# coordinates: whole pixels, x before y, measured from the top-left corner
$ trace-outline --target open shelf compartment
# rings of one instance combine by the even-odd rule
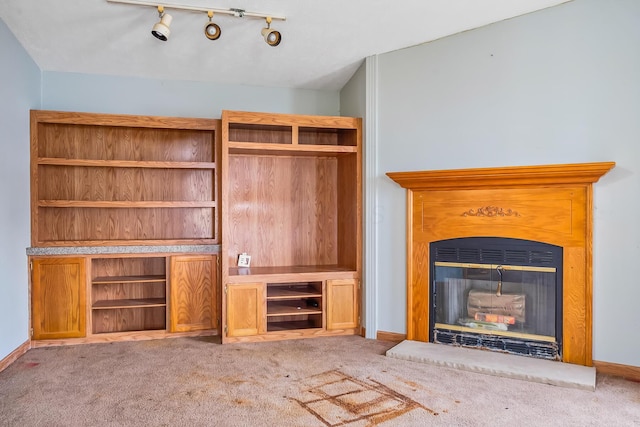
[[[120,332],[166,329],[167,290],[166,267],[166,257],[120,257],[96,258],[92,259],[91,302],[91,311],[92,329],[94,334]]]

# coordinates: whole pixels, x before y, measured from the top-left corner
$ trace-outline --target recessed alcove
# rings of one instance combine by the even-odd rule
[[[612,162],[592,163],[405,172],[386,173],[389,177],[407,190],[407,340],[430,342],[430,275],[430,243],[442,240],[472,237],[492,237],[529,240],[559,246],[563,250],[562,273],[562,361],[585,366],[592,366],[592,266],[593,184],[616,164]]]

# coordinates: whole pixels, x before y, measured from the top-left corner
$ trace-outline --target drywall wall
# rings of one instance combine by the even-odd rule
[[[160,80],[129,77],[43,71],[42,108],[53,110],[188,117],[220,118],[222,110],[238,110],[304,114],[338,115],[340,100],[338,91],[324,91],[232,85],[225,85],[203,82]]]
[[[29,339],[28,269],[25,249],[30,245],[30,184],[29,172],[30,164],[29,137],[30,133],[29,110],[40,107],[40,70],[12,34],[4,22],[0,19],[0,68],[0,139],[4,153],[0,158],[0,199],[2,203],[0,210],[0,284],[0,361]]]
[[[640,257],[640,148],[640,24],[640,2],[633,0],[602,1],[598,0],[575,0],[568,3],[418,46],[378,56],[377,80],[379,147],[375,185],[379,211],[375,220],[378,237],[378,330],[402,333],[406,331],[405,311],[405,191],[383,174],[390,171],[422,170],[607,161],[616,161],[616,167],[594,186],[594,360],[640,366],[640,342],[633,333],[637,324],[637,305],[640,295],[635,264]]]
[[[364,62],[363,63],[339,93],[340,111],[340,115],[352,117],[364,117],[366,113],[366,66]]]
[[[365,119],[367,108],[367,98],[366,94],[367,86],[367,82],[366,63],[364,62],[340,91],[340,115],[344,116],[357,117],[363,118],[363,140],[365,140],[364,129],[366,125]],[[376,330],[375,323],[369,324],[367,320],[375,321],[375,316],[367,317],[369,312],[375,309],[375,303],[370,303],[374,294],[375,290],[367,288],[367,280],[366,276],[368,269],[365,255],[367,250],[366,245],[363,244],[363,275],[362,279],[361,310],[360,315],[361,325],[365,326],[368,333],[367,338],[373,338]],[[367,153],[363,151],[363,178],[364,186],[366,189],[366,177]],[[363,237],[365,232],[363,223]],[[363,190],[363,201],[365,195]]]

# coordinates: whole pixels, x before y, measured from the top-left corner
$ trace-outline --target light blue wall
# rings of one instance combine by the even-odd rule
[[[366,67],[364,61],[363,63],[347,83],[340,91],[340,115],[344,116],[364,118],[366,113]]]
[[[344,116],[357,117],[363,118],[363,133],[366,126],[366,120],[365,122],[367,108],[366,99],[367,101],[366,92],[367,87],[366,72],[366,65],[364,61],[363,63],[343,88],[340,92],[340,115]],[[364,273],[361,300],[361,324],[366,326],[367,330],[375,333],[375,327],[371,327],[366,323],[367,319],[367,313],[371,308],[367,306],[367,299],[368,293],[374,290],[367,287],[366,275],[367,267],[365,256],[364,269]],[[367,162],[367,153],[363,151],[363,161],[366,168]],[[366,176],[366,169],[363,167],[363,176]],[[363,223],[363,235],[365,232],[365,226]],[[366,251],[366,245],[363,245],[364,251]],[[366,134],[362,137],[366,140]],[[363,195],[363,203],[364,201],[364,193]]]
[[[636,267],[640,254],[640,38],[640,2],[636,0],[575,0],[569,3],[415,47],[379,56],[378,91],[379,160],[375,183],[379,210],[377,226],[378,238],[379,331],[406,332],[405,309],[405,191],[383,174],[390,171],[420,170],[609,161],[617,161],[617,167],[595,184],[594,279],[594,360],[640,366],[640,340],[636,334],[640,296]]]
[[[56,110],[127,114],[139,114],[184,117],[220,118],[222,109],[286,113],[332,115],[339,115],[340,99],[338,91],[321,91],[218,84],[201,82],[164,80],[43,71],[42,109]]]
[[[3,154],[0,158],[0,200],[2,201],[0,211],[0,264],[0,361],[28,339],[29,322],[28,279],[27,260],[25,250],[30,245],[30,150],[29,146],[30,134],[29,109],[40,108],[40,70],[12,34],[4,22],[0,18],[0,91],[0,138]]]

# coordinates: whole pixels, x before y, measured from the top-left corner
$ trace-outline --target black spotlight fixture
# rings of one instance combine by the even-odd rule
[[[272,17],[267,17],[266,20],[267,27],[263,28],[261,31],[262,36],[267,44],[274,47],[279,45],[281,41],[282,37],[280,32],[275,30],[270,29],[270,25],[272,21]]]
[[[164,13],[164,6],[158,6],[158,11],[160,19],[153,27],[151,33],[157,38],[162,41],[167,41],[170,35],[170,31],[169,27],[172,20],[172,16]]]
[[[212,18],[214,14],[212,10],[207,12],[209,18],[209,22],[205,25],[204,30],[205,36],[210,40],[217,40],[221,35],[221,30],[219,26],[213,22],[212,23]]]

